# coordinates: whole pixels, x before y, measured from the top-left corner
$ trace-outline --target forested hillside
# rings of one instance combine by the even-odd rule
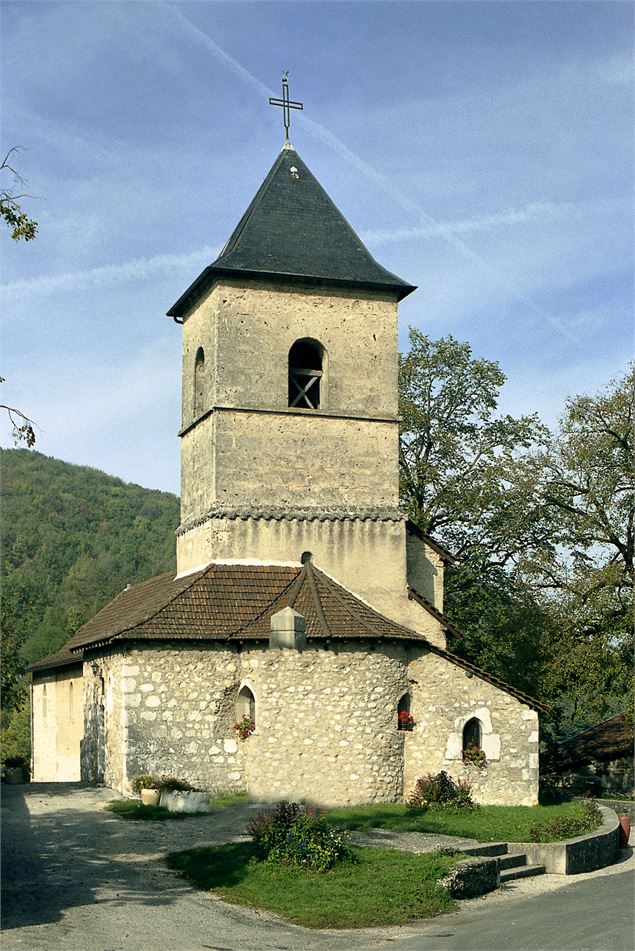
[[[179,501],[175,496],[124,482],[95,469],[73,465],[26,449],[1,450],[2,476],[2,586],[5,648],[18,650],[26,661],[32,661],[60,647],[72,632],[128,584],[156,574],[175,565],[175,530],[179,521]]]

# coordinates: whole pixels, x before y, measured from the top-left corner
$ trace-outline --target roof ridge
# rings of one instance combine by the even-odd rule
[[[264,609],[252,618],[240,628],[227,636],[228,641],[231,637],[236,637],[245,632],[263,618],[276,602],[283,598],[293,585],[297,583],[302,576],[302,569],[300,569],[297,574],[272,601],[270,601]],[[302,586],[300,582],[298,589]],[[297,591],[295,593],[297,598]]]
[[[326,637],[331,637],[332,633],[322,604],[314,573],[315,571],[310,560],[305,563],[306,575],[309,581],[309,586],[314,599],[319,620]]]
[[[428,642],[424,635],[422,635],[392,620],[355,595],[355,593],[341,585],[324,572],[317,568],[312,569],[324,580],[332,595],[345,609],[350,616],[354,617],[361,625],[380,638],[384,635],[363,618],[353,612],[351,608],[342,597],[337,589],[341,588],[346,591],[360,604],[374,615],[393,626],[398,628],[405,632],[410,636]]]
[[[228,239],[225,245],[218,255],[216,260],[219,260],[235,248],[247,225],[262,202],[270,183],[273,179],[284,159],[285,150],[281,150],[277,158],[259,187],[256,194],[247,207],[236,227]]]

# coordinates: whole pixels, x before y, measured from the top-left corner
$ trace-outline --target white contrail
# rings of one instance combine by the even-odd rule
[[[421,224],[425,225],[431,235],[438,235],[443,238],[463,256],[474,264],[512,297],[525,305],[535,314],[548,322],[569,340],[579,344],[579,339],[557,318],[551,315],[532,300],[517,290],[487,262],[454,234],[452,225],[439,222],[430,215],[419,205],[395,186],[391,180],[371,166],[347,146],[329,130],[302,113],[299,119],[311,133],[389,194],[398,205],[418,218]],[[197,27],[177,8],[167,3],[166,7],[195,40],[201,43],[225,66],[260,94],[268,97],[274,93],[205,33]]]
[[[448,222],[441,226],[456,234],[488,231],[507,225],[525,224],[534,220],[559,219],[570,215],[580,209],[573,203],[532,202],[520,209],[513,209],[494,215],[482,216]],[[425,238],[434,236],[438,230],[426,224],[412,228],[400,228],[389,230],[366,230],[360,234],[364,240],[375,244],[388,243],[415,238]]]

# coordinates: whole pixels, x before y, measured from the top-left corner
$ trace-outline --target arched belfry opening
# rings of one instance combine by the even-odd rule
[[[204,410],[205,394],[205,356],[203,348],[199,347],[196,354],[194,373],[194,389],[193,412],[194,418],[202,414]]]
[[[316,339],[304,338],[295,342],[289,351],[288,366],[288,407],[295,407],[317,409],[324,403],[324,375],[325,349]]]

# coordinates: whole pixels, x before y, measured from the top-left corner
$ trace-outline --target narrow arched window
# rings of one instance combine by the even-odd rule
[[[473,717],[466,722],[463,729],[462,744],[463,753],[465,759],[465,751],[471,749],[480,749],[482,742],[482,725],[478,718]]]
[[[411,713],[411,695],[407,692],[400,697],[397,706],[397,729],[403,731],[412,731],[414,724],[414,719]]]
[[[195,418],[202,414],[204,410],[205,394],[205,357],[203,348],[199,347],[196,354],[194,376],[194,416]]]
[[[42,703],[43,719],[46,721],[48,717],[48,704],[47,691],[46,684],[43,685],[42,699]]]
[[[288,406],[293,407],[316,409],[320,407],[323,394],[323,373],[324,349],[318,341],[306,338],[295,341],[289,352],[288,381]]]
[[[238,694],[236,709],[237,721],[240,722],[244,716],[250,717],[255,723],[256,715],[256,707],[255,696],[248,686],[243,686],[240,690]]]
[[[69,686],[68,704],[69,722],[73,723],[74,719],[74,698],[73,694],[74,690],[73,683],[74,682],[70,681]]]

